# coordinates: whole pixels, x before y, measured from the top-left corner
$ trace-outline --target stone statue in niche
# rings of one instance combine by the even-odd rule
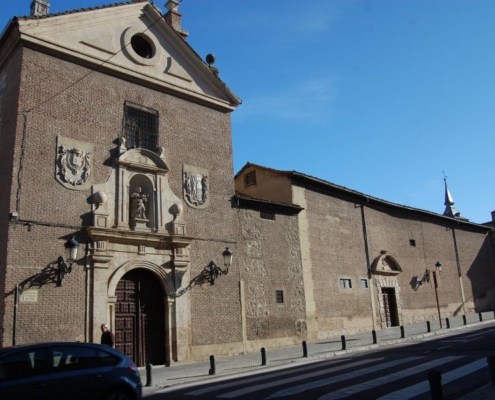
[[[137,192],[131,193],[131,218],[133,219],[137,218],[142,219],[146,219],[146,211],[147,195],[142,193],[141,187],[138,187]]]
[[[136,230],[148,230],[147,225],[148,220],[146,214],[146,208],[148,199],[148,195],[142,192],[142,188],[138,187],[137,191],[130,195],[130,215],[131,229]]]

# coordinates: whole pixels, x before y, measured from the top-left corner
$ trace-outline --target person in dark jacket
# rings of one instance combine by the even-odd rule
[[[113,348],[115,343],[115,340],[114,335],[109,329],[107,324],[103,323],[101,326],[102,333],[101,338],[101,344],[107,345]]]

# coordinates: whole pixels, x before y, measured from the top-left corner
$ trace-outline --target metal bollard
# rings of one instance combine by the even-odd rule
[[[209,357],[210,363],[209,375],[215,375],[216,373],[215,359],[214,355],[212,355]]]
[[[373,344],[377,344],[377,335],[375,330],[372,330],[372,334]]]
[[[306,341],[304,341],[302,342],[303,352],[303,357],[308,357],[307,345]]]
[[[431,331],[431,325],[430,321],[428,321],[426,322],[427,326],[427,332],[430,333]]]
[[[432,370],[428,371],[428,378],[430,387],[431,399],[434,400],[443,400],[443,394],[442,385],[441,380],[442,382],[442,377],[440,372],[436,370]]]
[[[405,333],[404,326],[400,326],[401,338],[405,338]]]
[[[153,365],[149,363],[147,364],[146,365],[146,385],[144,386],[148,387],[152,386],[152,371]]]
[[[342,335],[341,338],[342,346],[342,350],[346,350],[346,340],[345,335]]]
[[[449,329],[450,329],[450,322],[449,318],[446,318],[446,328]]]
[[[266,349],[264,347],[262,348],[261,349],[261,365],[263,366],[267,365],[266,353]]]
[[[466,315],[461,316],[463,317],[463,325],[467,325],[467,320]]]
[[[487,362],[489,366],[490,373],[492,385],[495,386],[495,356],[493,355],[491,355],[487,357]]]
[[[482,314],[480,311],[479,316],[479,321],[482,322],[483,320]]]

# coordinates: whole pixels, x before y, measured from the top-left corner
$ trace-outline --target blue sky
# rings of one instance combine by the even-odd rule
[[[190,32],[188,41],[200,55],[215,54],[221,78],[244,102],[232,115],[235,172],[248,161],[281,170],[295,170],[395,203],[439,213],[444,211],[444,170],[458,210],[473,222],[486,222],[495,208],[495,187],[493,166],[495,119],[495,0],[314,0],[310,1],[290,0],[251,1],[245,0],[183,0],[179,10],[183,13],[182,27]],[[28,15],[31,0],[3,1],[0,18],[3,27],[13,15]],[[102,0],[51,0],[51,12],[105,5],[113,2]]]

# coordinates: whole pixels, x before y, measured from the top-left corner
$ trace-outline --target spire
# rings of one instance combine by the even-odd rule
[[[455,208],[453,198],[448,188],[446,180],[447,178],[444,174],[445,192],[445,200],[444,204],[446,207],[444,212],[443,215],[446,216],[466,221],[468,221],[468,219],[463,217],[459,211]]]

